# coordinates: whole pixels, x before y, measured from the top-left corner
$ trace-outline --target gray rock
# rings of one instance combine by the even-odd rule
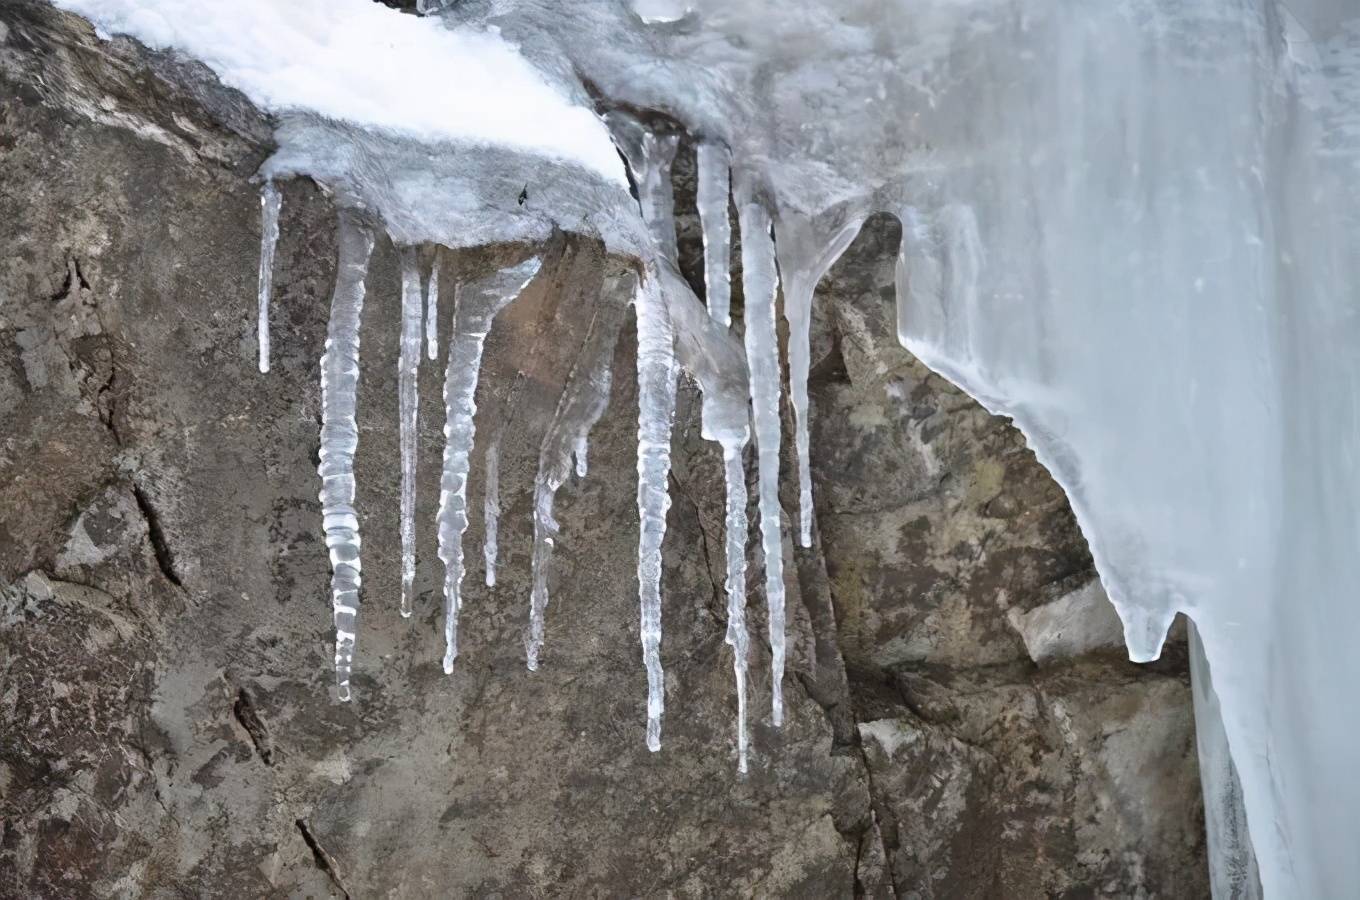
[[[1102,649],[1117,649],[1123,647],[1123,627],[1099,580],[1093,580],[1051,602],[1027,611],[1015,607],[1008,611],[1008,620],[1021,636],[1031,660],[1040,664],[1058,659],[1068,659]]]
[[[255,372],[254,303],[259,204],[249,177],[268,150],[269,122],[195,64],[121,40],[102,44],[81,20],[32,0],[0,7],[0,360],[0,829],[0,897],[892,896],[1206,895],[1203,839],[1184,666],[1135,667],[1102,657],[1035,669],[1009,618],[1051,601],[1056,585],[1091,578],[1090,561],[1062,495],[1013,431],[917,363],[893,340],[887,286],[897,226],[876,218],[822,287],[816,313],[813,438],[817,531],[812,551],[787,546],[791,644],[787,725],[768,727],[768,655],[762,639],[753,647],[752,775],[735,776],[734,701],[724,631],[721,456],[699,437],[697,393],[681,389],[664,574],[667,713],[659,755],[643,746],[645,681],[637,638],[634,343],[627,328],[616,353],[614,398],[591,439],[591,477],[563,486],[543,668],[525,672],[520,639],[528,614],[532,490],[539,445],[586,329],[607,258],[596,243],[561,235],[544,247],[546,273],[498,319],[487,343],[470,498],[480,510],[483,440],[501,434],[501,564],[495,589],[469,571],[460,660],[452,677],[440,672],[439,566],[433,532],[442,420],[437,367],[422,367],[416,615],[400,618],[396,392],[398,277],[394,249],[378,242],[365,310],[357,467],[365,575],[353,703],[331,702],[328,570],[317,501],[318,371],[334,265],[333,209],[312,183],[286,184],[273,311],[273,372]],[[677,165],[683,270],[696,280],[691,150]],[[522,247],[441,254],[445,285],[489,267]],[[759,571],[751,573],[750,621],[764,623]],[[483,535],[476,515],[466,538],[474,562]]]

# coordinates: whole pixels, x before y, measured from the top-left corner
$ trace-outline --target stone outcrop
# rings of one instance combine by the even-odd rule
[[[364,316],[357,467],[365,572],[353,703],[332,700],[327,565],[317,498],[318,370],[334,268],[333,207],[311,182],[285,184],[269,376],[255,371],[254,301],[260,199],[250,177],[269,150],[269,122],[200,66],[120,40],[101,42],[82,20],[29,0],[0,5],[0,729],[0,897],[848,896],[965,897],[1205,897],[1204,838],[1183,650],[1150,667],[1131,666],[1100,636],[1052,640],[1070,606],[1098,616],[1100,600],[1064,601],[1093,578],[1090,559],[1064,497],[1015,431],[920,365],[895,342],[890,286],[897,225],[876,217],[822,285],[814,312],[813,459],[817,530],[811,551],[787,545],[791,643],[785,728],[768,727],[768,650],[753,642],[753,771],[736,777],[730,657],[724,643],[721,454],[699,437],[697,391],[681,387],[664,576],[667,709],[660,754],[643,746],[645,680],[637,641],[634,346],[629,325],[617,347],[613,401],[592,436],[590,477],[564,485],[542,670],[526,672],[520,636],[527,619],[533,481],[539,445],[587,328],[607,261],[597,243],[563,234],[544,247],[546,273],[498,319],[487,343],[470,497],[479,511],[486,442],[499,438],[502,507],[498,585],[480,585],[481,515],[472,516],[461,654],[452,677],[440,671],[440,565],[435,552],[441,371],[422,362],[416,615],[398,615],[397,257],[384,240],[375,252]],[[683,268],[701,286],[692,149],[683,149],[675,171]],[[514,247],[440,254],[445,285],[487,266]],[[751,540],[750,621],[764,626],[759,549]],[[786,464],[784,510],[797,510]]]

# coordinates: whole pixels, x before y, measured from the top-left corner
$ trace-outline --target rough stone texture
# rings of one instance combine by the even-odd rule
[[[198,66],[124,42],[100,43],[80,20],[27,0],[0,5],[0,666],[0,897],[842,896],[981,897],[1206,896],[1203,832],[1184,657],[1136,668],[1104,648],[1035,665],[1012,621],[1090,581],[1090,560],[1063,497],[1014,431],[916,363],[893,339],[890,280],[897,226],[876,218],[822,286],[814,320],[813,448],[818,533],[811,552],[788,546],[791,644],[787,726],[768,728],[768,660],[762,638],[754,644],[752,775],[736,778],[731,671],[724,636],[721,457],[699,438],[697,394],[681,390],[664,576],[667,709],[661,754],[643,747],[645,679],[637,640],[634,344],[625,326],[610,409],[591,437],[591,477],[564,485],[542,670],[525,672],[519,636],[527,620],[532,492],[539,444],[583,336],[607,262],[597,244],[563,235],[544,247],[546,273],[499,318],[488,341],[469,499],[480,511],[485,442],[501,435],[501,553],[497,588],[481,586],[481,515],[473,514],[460,657],[453,677],[440,672],[440,577],[433,530],[442,417],[437,366],[422,362],[417,609],[411,621],[398,616],[396,377],[399,278],[393,247],[379,241],[365,305],[358,470],[365,575],[353,704],[332,701],[327,566],[317,499],[318,372],[334,264],[333,209],[313,184],[286,184],[277,268],[272,373],[255,372],[254,305],[259,199],[249,177],[268,150],[268,122]],[[676,169],[684,269],[696,274],[691,152]],[[523,247],[440,255],[445,285],[525,251]],[[750,621],[764,623],[761,576],[751,573]],[[797,509],[786,466],[785,512]]]

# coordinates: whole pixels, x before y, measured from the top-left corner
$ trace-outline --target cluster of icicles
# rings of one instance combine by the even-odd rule
[[[611,116],[609,123],[632,172],[649,241],[640,279],[631,273],[606,280],[602,302],[543,441],[535,489],[530,620],[524,639],[528,669],[536,670],[545,632],[549,567],[558,526],[553,517],[554,494],[572,472],[587,475],[587,436],[608,405],[614,344],[629,298],[636,312],[639,401],[638,474],[640,632],[648,683],[646,740],[650,750],[659,750],[664,688],[661,660],[661,550],[666,524],[671,433],[679,371],[686,369],[704,391],[703,435],[722,447],[726,491],[727,633],[736,679],[738,769],[747,772],[746,679],[750,644],[745,620],[747,507],[743,453],[754,426],[758,465],[758,498],[772,662],[772,724],[782,725],[785,654],[785,597],[778,483],[780,452],[780,364],[776,331],[776,300],[782,271],[792,405],[796,422],[801,545],[810,547],[812,517],[807,434],[810,307],[814,288],[857,233],[862,218],[830,226],[791,215],[774,219],[750,186],[732,182],[729,150],[711,142],[699,145],[697,203],[705,245],[706,312],[678,271],[670,170],[679,138],[650,132],[630,117]],[[359,375],[359,327],[373,234],[360,216],[342,208],[339,214],[338,267],[321,367],[322,421],[319,469],[325,538],[331,561],[337,692],[340,700],[349,700],[361,576],[359,525],[355,509],[356,398]],[[437,522],[438,554],[444,565],[444,672],[453,672],[465,566],[462,539],[468,525],[467,480],[475,433],[475,398],[483,346],[494,319],[537,275],[541,260],[532,258],[456,288],[444,381],[445,441]],[[416,247],[401,252],[401,326],[399,351],[401,614],[410,617],[415,566],[415,475],[417,452],[417,374],[422,347],[428,360],[436,360],[440,288],[435,265],[423,287]],[[262,190],[263,222],[258,295],[259,371],[269,371],[268,310],[282,196],[271,181]],[[744,299],[744,352],[730,332],[730,196],[735,198],[740,233]],[[485,584],[495,584],[498,513],[498,434],[486,452]]]

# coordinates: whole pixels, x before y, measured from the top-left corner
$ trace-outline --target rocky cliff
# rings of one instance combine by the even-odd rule
[[[637,641],[634,342],[628,317],[616,350],[613,400],[591,437],[591,473],[560,491],[552,602],[540,672],[525,671],[520,636],[527,620],[533,484],[540,444],[597,305],[608,260],[599,244],[564,233],[543,246],[544,274],[497,320],[486,347],[470,495],[479,511],[487,446],[500,446],[500,566],[495,588],[480,584],[481,515],[472,516],[461,656],[451,677],[441,672],[440,567],[433,528],[443,415],[438,366],[421,366],[417,603],[411,620],[398,615],[397,353],[400,284],[396,251],[380,239],[367,285],[357,467],[366,566],[353,703],[333,700],[327,563],[318,500],[319,363],[335,266],[334,208],[312,182],[286,183],[273,312],[273,372],[255,371],[255,301],[260,197],[251,176],[269,151],[270,122],[196,64],[122,40],[100,41],[84,21],[31,0],[9,0],[0,10],[0,897],[596,896],[1206,897],[1208,892],[1190,696],[1182,643],[1151,667],[1122,661],[1119,632],[1065,498],[1014,430],[916,362],[896,341],[891,290],[898,224],[874,218],[820,287],[813,320],[812,443],[816,528],[811,550],[785,545],[791,647],[785,727],[768,727],[768,649],[754,641],[752,772],[737,777],[723,578],[722,455],[699,437],[698,392],[682,384],[663,573],[667,712],[664,750],[649,754],[643,742],[645,680]],[[691,147],[682,146],[675,173],[682,263],[697,290],[703,289]],[[449,285],[522,248],[425,252]],[[749,619],[764,622],[760,548],[750,540]],[[785,509],[796,509],[796,487],[785,464]]]

